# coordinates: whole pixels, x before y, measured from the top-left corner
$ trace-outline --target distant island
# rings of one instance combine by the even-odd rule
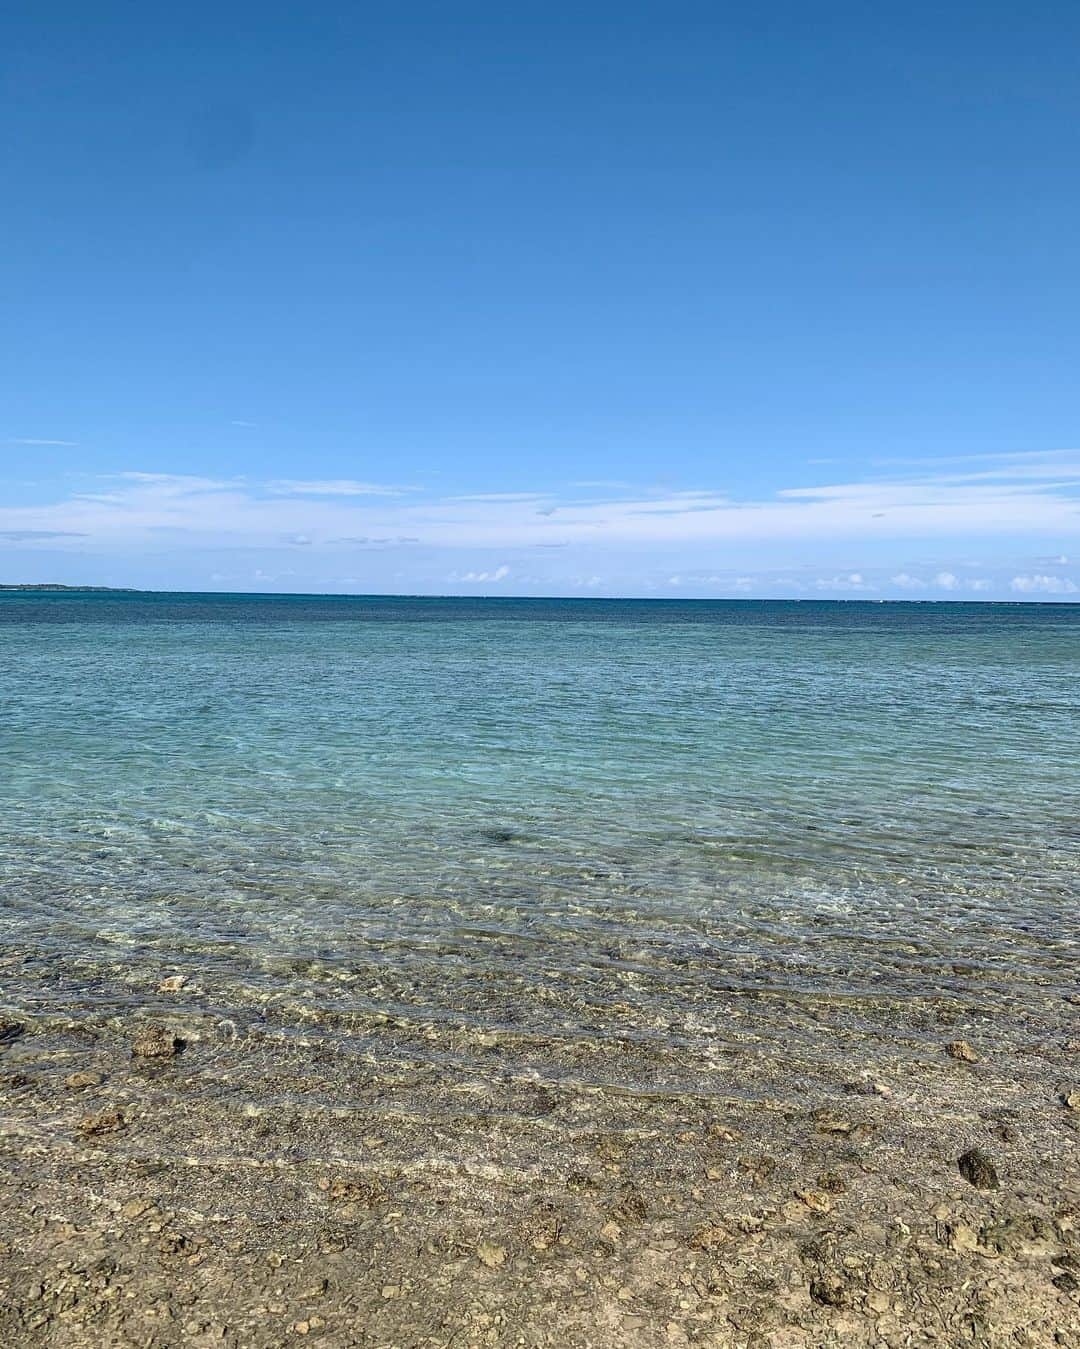
[[[56,583],[37,583],[33,584],[0,584],[0,591],[7,592],[84,592],[107,593],[137,593],[134,589],[103,586],[81,585],[68,585]]]

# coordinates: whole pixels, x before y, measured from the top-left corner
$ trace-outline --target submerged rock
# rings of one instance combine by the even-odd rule
[[[132,1040],[132,1056],[137,1058],[156,1059],[174,1058],[184,1047],[184,1041],[171,1032],[160,1026],[149,1026],[139,1031]]]
[[[947,1053],[955,1060],[972,1063],[979,1062],[979,1057],[969,1043],[963,1040],[956,1040],[946,1045]]]
[[[504,828],[492,827],[480,829],[480,835],[486,842],[494,844],[507,844],[513,841],[516,836],[513,831]]]
[[[95,1071],[79,1071],[70,1074],[64,1078],[64,1084],[68,1089],[75,1090],[101,1085],[104,1080],[104,1075]]]
[[[975,1188],[987,1190],[1000,1188],[996,1169],[990,1157],[979,1148],[971,1148],[957,1159],[957,1166],[962,1176]]]
[[[119,1109],[108,1110],[83,1118],[79,1124],[79,1132],[88,1137],[118,1131],[126,1127],[127,1121],[123,1112]]]

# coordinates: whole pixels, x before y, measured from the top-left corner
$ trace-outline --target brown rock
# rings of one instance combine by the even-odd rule
[[[184,1042],[171,1032],[160,1026],[148,1026],[137,1033],[132,1042],[132,1057],[155,1059],[174,1058],[184,1046]]]
[[[832,1209],[832,1201],[827,1193],[805,1189],[795,1189],[794,1194],[811,1212],[819,1214],[828,1214]]]
[[[999,1182],[996,1170],[990,1157],[979,1148],[971,1148],[957,1159],[957,1165],[962,1176],[975,1188],[990,1190],[999,1188]]]
[[[855,1127],[854,1122],[839,1115],[825,1107],[813,1111],[812,1118],[818,1131],[822,1133],[847,1135],[851,1133]]]
[[[730,1234],[726,1228],[718,1224],[705,1224],[697,1229],[690,1237],[689,1242],[691,1248],[706,1251],[712,1251],[723,1245],[729,1239]]]
[[[979,1061],[979,1057],[969,1043],[963,1040],[956,1040],[948,1044],[946,1048],[949,1056],[956,1060],[965,1062],[974,1063]]]
[[[76,1090],[101,1085],[104,1080],[104,1075],[95,1071],[78,1071],[65,1077],[64,1084],[68,1089]]]
[[[850,1307],[852,1300],[851,1290],[846,1280],[835,1274],[826,1273],[811,1281],[809,1288],[811,1298],[822,1305],[837,1308]]]
[[[78,1127],[80,1132],[87,1137],[118,1131],[126,1127],[127,1121],[121,1109],[112,1109],[88,1116],[81,1120]]]

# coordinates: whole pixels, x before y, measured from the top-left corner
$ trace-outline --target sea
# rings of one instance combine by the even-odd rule
[[[194,990],[187,1011],[237,1032],[316,1037],[371,1052],[376,1025],[410,1027],[410,1053],[453,1066],[512,1038],[521,1068],[551,1082],[566,1074],[631,1091],[696,1089],[717,1048],[738,1039],[730,1008],[755,1007],[754,1052],[809,1057],[830,1053],[814,1022],[888,1035],[891,1009],[904,1009],[903,1036],[919,1034],[909,1010],[952,1001],[1014,1027],[1051,1023],[1075,986],[1080,910],[1080,604],[500,599],[215,594],[0,593],[0,1002],[91,1030],[159,1001],[163,978]],[[770,1047],[768,1020],[781,1007],[807,1011]],[[591,1061],[581,1048],[615,1035],[628,1052]]]

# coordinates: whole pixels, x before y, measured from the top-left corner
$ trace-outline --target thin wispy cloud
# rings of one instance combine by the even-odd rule
[[[29,529],[23,530],[0,530],[0,540],[17,543],[88,537],[86,535],[70,531],[40,530]]]
[[[357,497],[398,496],[421,490],[414,486],[394,485],[352,480],[294,480],[284,479],[270,481],[266,486],[267,491],[276,495],[286,495],[333,497]]]
[[[31,447],[76,447],[80,442],[70,440],[45,438],[13,437],[7,443]]]

